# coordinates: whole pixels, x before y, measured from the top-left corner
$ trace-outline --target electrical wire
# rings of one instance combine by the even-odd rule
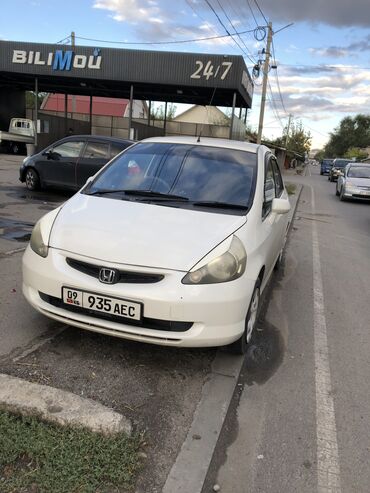
[[[175,44],[192,43],[216,39],[229,38],[233,39],[234,36],[239,36],[240,34],[244,34],[249,32],[253,32],[255,30],[249,30],[251,31],[245,30],[247,31],[241,31],[234,34],[229,33],[225,35],[221,35],[199,38],[190,39],[184,40],[173,40],[153,42],[137,42],[117,41],[96,39],[78,36],[75,36],[76,39],[101,43],[117,44],[126,45],[158,45]]]
[[[218,31],[201,15],[197,11],[194,7],[192,0],[186,0],[186,2],[196,16],[202,20],[212,31],[218,35]],[[232,44],[228,38],[225,38],[226,41],[229,46],[235,51],[237,51],[233,42]]]
[[[214,8],[210,2],[209,0],[205,0],[205,1],[216,17],[218,21],[222,26],[227,34],[230,36],[231,36],[230,32],[229,31]],[[240,45],[237,41],[237,40],[232,37],[232,39],[234,42],[245,55],[248,59],[249,58],[253,63],[254,61],[249,55]]]
[[[267,25],[268,23],[268,21],[259,5],[257,1],[258,0],[254,0],[254,2],[256,5],[259,11],[264,19],[266,23]]]
[[[244,41],[238,33],[237,35],[237,31],[232,21],[219,0],[216,1],[230,24],[232,27],[235,33],[238,37],[241,42],[244,46],[247,51],[249,59],[251,60],[251,56],[252,57],[254,56],[249,52],[249,48],[247,46]]]
[[[283,99],[281,91],[280,84],[278,76],[278,71],[276,67],[275,72],[276,79],[278,90],[279,95],[282,106],[283,109],[285,113],[287,113]],[[276,59],[274,43],[273,38],[272,41],[272,48],[274,63],[276,66]]]
[[[67,45],[70,40],[71,36],[72,35],[68,35],[68,36],[57,42],[56,44],[63,44],[61,43],[66,42]]]

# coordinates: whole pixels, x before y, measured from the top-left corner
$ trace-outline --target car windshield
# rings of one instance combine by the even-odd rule
[[[347,175],[348,177],[359,178],[366,178],[370,179],[370,166],[353,166],[349,168]]]
[[[335,165],[334,163],[335,168],[344,168],[349,162],[350,161],[342,160],[339,160],[335,161]]]
[[[332,160],[324,159],[322,162],[322,164],[327,166],[329,165],[330,167],[333,163],[333,161]]]
[[[143,142],[135,145],[117,157],[91,184],[84,193],[106,196],[113,198],[127,195],[131,200],[137,193],[137,200],[151,201],[166,205],[171,201],[177,201],[182,207],[187,205],[215,207],[220,206],[235,205],[245,209],[249,207],[253,198],[257,164],[257,158],[255,153],[226,148],[207,146],[163,143]]]

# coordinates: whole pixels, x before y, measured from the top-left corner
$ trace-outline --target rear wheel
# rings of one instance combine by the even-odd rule
[[[40,180],[37,172],[32,168],[27,168],[25,176],[25,183],[28,190],[32,191],[36,190],[40,188]]]
[[[257,280],[252,296],[246,318],[245,323],[245,327],[243,335],[236,341],[229,346],[231,352],[238,354],[245,354],[249,343],[252,337],[253,332],[258,318],[260,303],[260,280]]]

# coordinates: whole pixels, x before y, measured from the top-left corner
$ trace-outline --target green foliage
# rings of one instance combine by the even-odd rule
[[[166,106],[163,105],[151,110],[150,117],[154,120],[160,120],[164,121],[165,111],[165,107]],[[167,113],[166,120],[169,121],[173,120],[174,117],[176,113],[177,107],[172,103],[171,103],[167,105]]]
[[[35,108],[35,92],[33,91],[26,91],[25,95],[26,101],[26,108],[33,109]],[[43,92],[39,92],[38,95],[38,109],[40,109],[42,103],[47,93]]]
[[[106,493],[116,493],[132,486],[139,464],[138,455],[139,437],[129,438],[123,434],[112,437],[106,437],[83,430],[63,428],[41,422],[34,418],[19,417],[0,411],[0,493],[10,493],[28,491],[39,493]]]
[[[365,148],[370,146],[370,115],[358,114],[353,117],[346,117],[342,119],[338,127],[330,134],[330,138],[324,149],[326,156],[334,158],[337,157],[344,157],[347,152],[352,148]]]
[[[355,159],[360,161],[363,159],[367,158],[368,156],[367,152],[365,152],[360,149],[355,147],[351,147],[345,152],[344,157],[350,159],[355,158]]]
[[[287,137],[288,129],[288,125],[284,128],[282,136],[273,141],[273,144],[283,147],[287,146],[287,150],[295,152],[303,156],[308,153],[311,147],[312,136],[311,136],[310,132],[305,130],[303,125],[301,121],[297,120],[292,122],[289,129],[288,139]]]
[[[319,150],[314,156],[314,159],[321,162],[324,158],[326,158],[325,152],[324,149]]]

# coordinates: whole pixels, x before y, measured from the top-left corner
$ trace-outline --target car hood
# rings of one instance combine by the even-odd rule
[[[362,186],[366,187],[370,187],[370,178],[361,178],[347,177],[347,178],[346,182],[349,184],[360,187]]]
[[[247,217],[195,210],[145,203],[113,199],[105,197],[89,196],[78,193],[65,204],[54,222],[49,241],[51,247],[89,257],[114,263],[188,271],[211,250],[246,222]]]

